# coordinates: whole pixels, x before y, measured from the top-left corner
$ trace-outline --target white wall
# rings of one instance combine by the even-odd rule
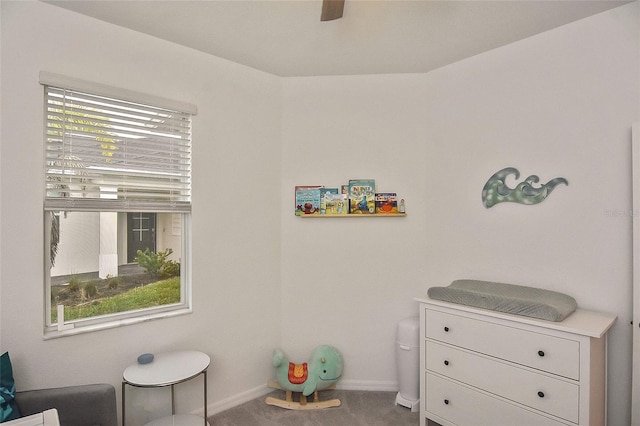
[[[107,24],[37,1],[2,1],[1,66],[2,108],[1,187],[1,276],[0,351],[10,350],[19,389],[97,382],[114,383],[119,394],[122,371],[142,353],[178,349],[199,349],[210,355],[213,364],[209,374],[209,400],[213,408],[264,385],[270,374],[270,353],[279,340],[279,208],[263,208],[270,203],[279,206],[281,83],[276,77],[156,39]],[[38,82],[39,71],[43,70],[196,104],[200,113],[193,120],[193,314],[110,330],[46,341],[42,339],[43,295],[43,166],[42,113],[43,91]],[[133,392],[128,415],[143,417],[169,400]],[[201,382],[183,384],[184,390],[178,392],[178,410],[189,411],[199,408]]]
[[[181,249],[182,235],[182,216],[178,214],[172,214],[166,213],[157,215],[157,239],[157,251],[163,251],[168,248],[172,248],[172,253],[169,259],[179,263],[182,257]]]
[[[343,386],[391,388],[396,380],[394,358],[395,326],[400,319],[418,311],[413,296],[423,296],[429,286],[446,285],[456,278],[475,278],[529,285],[565,292],[576,298],[580,307],[615,313],[619,318],[610,335],[608,425],[629,425],[631,348],[631,207],[630,126],[639,117],[640,29],[639,6],[636,2],[422,75],[397,75],[286,79],[284,89],[282,208],[283,346],[299,357],[321,342],[335,344],[346,358]],[[407,217],[388,219],[301,219],[293,216],[293,187],[297,184],[340,184],[350,178],[376,178],[379,190],[396,191],[407,201]],[[481,201],[482,187],[493,173],[508,166],[519,168],[522,178],[535,173],[545,182],[555,177],[566,177],[570,185],[557,187],[540,205],[500,204],[486,210]]]
[[[100,243],[100,233],[101,219],[100,212],[69,212],[59,214],[60,236],[57,253],[55,257],[54,266],[50,269],[51,276],[72,275],[98,271],[99,267]]]

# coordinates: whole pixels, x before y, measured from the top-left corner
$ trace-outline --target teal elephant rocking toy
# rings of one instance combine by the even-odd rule
[[[318,391],[334,387],[337,380],[341,377],[343,365],[341,354],[334,346],[323,345],[315,348],[308,362],[300,364],[289,362],[282,351],[278,349],[274,350],[272,363],[276,371],[276,380],[269,381],[268,386],[286,391],[286,400],[271,397],[267,397],[266,402],[268,404],[288,409],[303,410],[326,408],[339,406],[341,403],[339,399],[333,399],[325,401],[319,401]],[[293,392],[301,393],[299,402],[293,401]],[[307,396],[314,395],[314,402],[307,402]]]

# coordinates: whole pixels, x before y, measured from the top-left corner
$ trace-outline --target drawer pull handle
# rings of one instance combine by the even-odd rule
[[[444,329],[445,332],[449,332],[449,327],[445,326]]]
[[[546,395],[541,391],[537,391],[539,392],[537,393],[540,398],[542,398]]]
[[[444,365],[448,366],[449,365],[449,361],[447,360],[445,360],[444,363]]]
[[[540,357],[544,357],[545,356],[545,352],[541,350],[540,351],[539,349],[538,354]]]
[[[447,399],[445,399],[444,402],[445,405],[448,405],[449,404],[449,400]]]

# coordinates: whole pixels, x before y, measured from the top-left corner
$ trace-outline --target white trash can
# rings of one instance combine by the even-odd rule
[[[419,393],[419,355],[420,351],[419,342],[419,315],[402,319],[397,326],[396,351],[397,374],[399,386],[399,391],[396,397],[396,404],[409,408],[414,412],[419,411],[420,394]]]

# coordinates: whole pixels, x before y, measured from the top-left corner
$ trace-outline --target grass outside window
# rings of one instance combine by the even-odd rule
[[[99,291],[92,299],[82,301],[74,305],[65,305],[64,314],[66,321],[105,315],[166,305],[180,302],[180,277],[174,277],[162,280],[137,287],[134,287],[120,293],[105,297],[100,297]],[[68,288],[59,291],[76,292],[82,292],[82,283],[78,289]],[[52,310],[51,323],[57,323],[57,311]],[[85,288],[93,282],[84,283]],[[80,296],[81,300],[90,296]]]

